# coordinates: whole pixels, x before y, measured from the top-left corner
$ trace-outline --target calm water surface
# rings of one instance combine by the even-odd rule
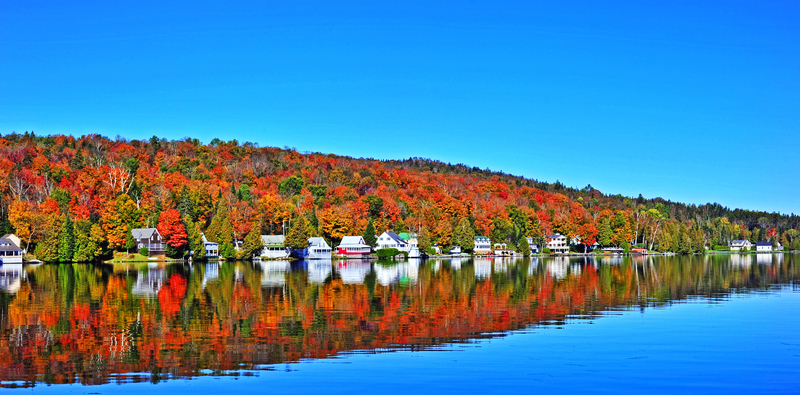
[[[224,391],[287,393],[351,393],[364,390],[451,393],[514,391],[569,391],[611,393],[800,393],[800,265],[795,254],[676,257],[509,259],[458,259],[381,263],[356,261],[248,262],[132,267],[72,264],[30,267],[0,266],[0,387],[33,387],[35,392],[105,393],[138,391],[214,393]]]

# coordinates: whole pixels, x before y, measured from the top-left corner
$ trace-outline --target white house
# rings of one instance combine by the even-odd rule
[[[343,255],[360,256],[369,255],[371,252],[371,247],[366,244],[362,236],[345,236],[337,248],[336,254]]]
[[[24,254],[24,249],[21,248],[21,241],[15,234],[6,234],[0,238],[0,264],[13,263],[22,263]]]
[[[731,251],[750,250],[753,248],[752,243],[748,240],[734,240],[731,242],[730,249]]]
[[[392,248],[409,253],[408,257],[419,257],[420,255],[417,245],[417,238],[415,234],[410,234],[406,233],[399,235],[393,232],[385,232],[378,237],[376,250],[386,248]]]
[[[539,253],[539,249],[538,245],[533,242],[533,238],[531,237],[526,237],[526,239],[528,242],[530,249],[531,253]]]
[[[557,253],[557,254],[569,252],[569,248],[567,244],[567,238],[560,234],[555,234],[546,236],[547,241],[546,248],[549,248],[552,253]]]
[[[281,258],[289,258],[289,252],[285,245],[285,236],[281,235],[262,235],[261,238],[264,246],[259,256],[274,259]]]
[[[307,249],[307,253],[306,258],[311,259],[330,259],[332,254],[332,249],[322,237],[310,237],[309,240],[309,246]]]
[[[756,251],[761,252],[770,252],[773,250],[772,243],[768,242],[758,242],[760,243],[756,243]]]
[[[474,244],[475,246],[473,250],[475,254],[490,254],[492,247],[489,237],[483,236],[474,236]]]
[[[393,248],[397,249],[401,251],[408,251],[409,247],[409,243],[402,239],[400,236],[393,232],[384,232],[378,237],[376,250],[381,249],[389,248]]]
[[[219,244],[214,242],[210,242],[206,237],[204,233],[201,234],[205,249],[206,253],[206,257],[210,258],[219,257]]]

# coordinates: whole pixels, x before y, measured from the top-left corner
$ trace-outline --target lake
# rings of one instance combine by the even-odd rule
[[[36,392],[99,393],[146,391],[155,393],[236,391],[280,393],[351,393],[363,391],[426,393],[535,392],[572,391],[598,393],[796,393],[800,387],[800,268],[797,254],[642,257],[471,258],[397,262],[341,261],[274,261],[125,266],[74,264],[0,267],[0,387],[32,389]]]

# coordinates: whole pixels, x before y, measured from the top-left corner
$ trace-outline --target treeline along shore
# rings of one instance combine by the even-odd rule
[[[757,243],[768,243],[773,249],[800,250],[800,216],[727,208],[718,204],[690,205],[662,199],[604,194],[590,185],[577,189],[460,164],[453,165],[429,159],[379,160],[315,153],[301,153],[291,148],[262,147],[248,142],[214,140],[205,145],[196,139],[168,140],[155,137],[145,140],[112,139],[96,134],[80,136],[58,135],[39,136],[29,132],[0,135],[0,234],[13,234],[28,258],[46,261],[95,261],[112,259],[117,254],[142,251],[132,232],[136,229],[157,229],[164,250],[144,252],[174,258],[206,258],[208,243],[216,244],[221,259],[245,259],[260,255],[264,247],[261,235],[286,235],[286,247],[303,248],[311,237],[319,237],[335,248],[345,236],[361,236],[374,247],[376,237],[385,231],[413,236],[421,251],[450,251],[458,246],[463,253],[474,253],[476,236],[484,236],[493,244],[524,255],[534,244],[546,252],[549,235],[564,235],[568,252],[583,253],[600,249],[626,252],[636,248],[653,252],[690,253],[728,250],[746,240],[750,246],[734,249],[754,249]]]

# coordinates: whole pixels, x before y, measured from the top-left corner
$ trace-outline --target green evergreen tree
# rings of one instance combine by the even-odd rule
[[[209,240],[220,244],[222,248],[222,226],[225,220],[228,220],[228,204],[226,199],[220,198],[217,204],[215,215],[212,218],[211,222],[205,232],[206,236]]]
[[[302,249],[308,247],[308,225],[304,215],[300,215],[293,223],[290,230],[286,236],[285,245],[293,249]]]
[[[454,229],[453,238],[453,244],[461,247],[463,251],[471,251],[475,249],[474,240],[474,232],[468,218],[462,217]]]
[[[220,255],[227,259],[234,259],[237,253],[233,243],[235,243],[233,229],[232,225],[230,221],[226,216],[222,221],[220,228],[219,235],[219,239]]]
[[[611,239],[613,234],[610,222],[610,218],[606,217],[603,217],[598,225],[598,233],[597,240],[598,244],[605,247],[611,245]]]
[[[418,247],[421,252],[428,252],[432,246],[432,242],[430,234],[426,227],[422,227],[417,235],[418,239]]]
[[[62,217],[62,224],[59,236],[58,251],[58,260],[61,262],[70,262],[73,260],[75,247],[75,240],[73,222],[68,214],[64,214]]]
[[[82,153],[82,149],[81,148],[77,148],[75,154],[70,162],[70,167],[74,170],[78,170],[82,169],[85,165],[84,160]]]
[[[364,242],[368,245],[374,248],[377,244],[377,238],[375,229],[373,224],[373,220],[370,219],[364,232],[362,236],[363,236]]]
[[[189,243],[189,247],[192,252],[192,260],[202,260],[206,259],[206,254],[205,245],[202,238],[202,235],[198,228],[198,225],[193,222],[190,216],[184,216],[184,224],[187,231],[187,236]]]
[[[182,218],[189,216],[193,221],[195,219],[194,215],[194,211],[193,202],[190,194],[187,188],[183,186],[179,195],[178,204],[178,210]]]
[[[261,237],[259,224],[257,222],[253,224],[250,232],[246,236],[243,241],[242,247],[240,248],[239,255],[239,259],[250,259],[260,253],[264,246],[263,241]]]
[[[73,260],[79,262],[87,262],[94,261],[104,253],[105,234],[104,234],[101,226],[97,224],[93,224],[88,220],[79,220],[74,223],[75,241],[75,250]]]
[[[131,250],[135,249],[135,248],[137,244],[135,239],[133,237],[130,228],[127,232],[125,242],[123,246],[126,250],[128,252]]]
[[[517,252],[522,254],[523,256],[528,257],[532,254],[531,253],[530,245],[527,240],[527,237],[522,237],[519,242]]]

